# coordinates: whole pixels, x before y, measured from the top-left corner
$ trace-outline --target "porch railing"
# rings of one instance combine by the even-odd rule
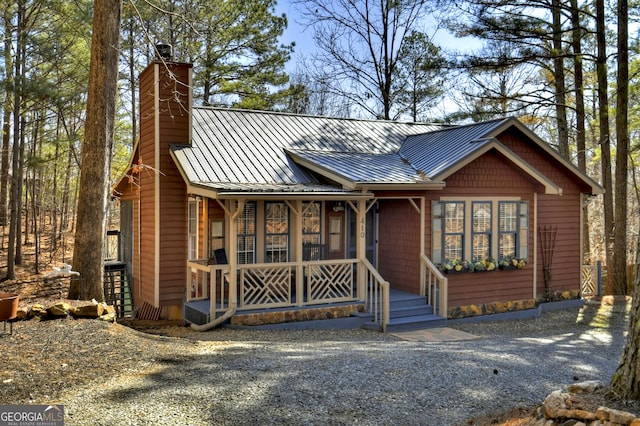
[[[379,273],[367,259],[363,259],[365,273],[364,280],[365,302],[365,306],[368,312],[373,315],[373,321],[380,324],[381,330],[385,333],[390,316],[390,307],[389,282],[385,281]]]
[[[340,259],[303,262],[299,264],[295,262],[237,265],[237,310],[263,309],[281,307],[305,306],[329,303],[355,301],[364,301],[367,308],[384,331],[389,319],[389,284],[368,261],[364,261],[362,281],[357,277],[357,259]],[[187,262],[187,271],[189,279],[186,298],[187,302],[210,299],[210,315],[213,319],[230,308],[229,302],[232,296],[229,292],[229,283],[227,278],[230,272],[229,265],[208,265],[206,261],[194,260]]]
[[[304,265],[306,288],[307,304],[318,304],[351,301],[357,299],[356,290],[354,287],[354,265],[358,262],[353,259],[347,259],[343,260],[331,260],[308,262]]]
[[[423,277],[421,280],[420,294],[427,297],[427,303],[432,306],[435,314],[445,318],[448,316],[448,308],[447,304],[448,294],[448,280],[429,258],[421,253],[421,262],[423,273]]]
[[[230,269],[228,265],[208,265],[206,261],[187,261],[187,271],[189,282],[186,297],[187,302],[210,299],[210,312],[211,318],[215,318],[219,313],[225,313],[229,308],[229,287],[226,278],[228,276]]]

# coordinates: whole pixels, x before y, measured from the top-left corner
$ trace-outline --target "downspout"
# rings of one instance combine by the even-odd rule
[[[233,316],[237,309],[237,270],[236,266],[237,260],[236,252],[234,249],[237,245],[237,236],[236,219],[240,211],[244,211],[244,201],[238,201],[238,207],[234,210],[234,203],[230,203],[232,211],[229,211],[223,203],[216,199],[223,209],[230,220],[229,247],[230,247],[229,254],[230,277],[229,288],[229,308],[221,317],[215,318],[209,322],[201,325],[191,324],[191,328],[197,331],[208,331],[220,325]],[[210,292],[210,297],[213,295]]]
[[[538,295],[537,294],[537,270],[538,264],[537,260],[538,254],[538,234],[537,230],[538,224],[538,194],[534,191],[533,222],[533,254],[531,257],[533,260],[533,299],[537,299]]]
[[[220,325],[230,318],[235,314],[237,308],[237,304],[234,297],[230,304],[229,309],[220,317],[216,318],[208,323],[201,325],[191,324],[191,328],[197,331],[203,332],[208,331]]]

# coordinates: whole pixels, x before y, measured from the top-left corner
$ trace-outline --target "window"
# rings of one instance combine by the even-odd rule
[[[463,260],[465,256],[464,247],[464,234],[465,212],[465,202],[448,202],[444,204],[444,256],[446,260]]]
[[[197,259],[198,255],[197,251],[198,245],[198,202],[195,200],[189,200],[188,205],[188,259]]]
[[[491,202],[472,202],[472,209],[472,260],[475,261],[486,259],[490,257],[491,247],[491,221],[492,217],[491,212],[492,205]]]
[[[499,202],[499,259],[511,257],[517,257],[516,249],[517,245],[518,223],[518,202]]]
[[[246,264],[255,263],[255,252],[256,230],[255,226],[256,222],[256,206],[254,202],[249,202],[244,205],[244,210],[237,216],[237,260],[238,264]]]
[[[210,239],[209,243],[210,257],[213,257],[216,251],[225,248],[224,233],[224,221],[221,219],[212,219],[210,223]]]
[[[289,223],[289,208],[285,203],[277,202],[270,202],[265,204],[265,263],[282,262],[288,262]]]
[[[321,207],[319,202],[311,202],[307,203],[303,203],[302,224],[303,260],[307,261],[312,260],[321,260],[323,257],[323,252],[321,242]]]
[[[499,216],[499,259],[513,257],[523,259],[528,258],[528,202],[523,201],[517,202],[500,202],[499,207],[500,211]]]
[[[530,204],[526,201],[500,199],[492,200],[470,199],[461,201],[434,201],[432,207],[432,221],[433,237],[432,257],[436,263],[442,264],[452,260],[466,260],[475,261],[491,258],[499,260],[506,257],[513,257],[524,259],[528,258],[528,209]]]

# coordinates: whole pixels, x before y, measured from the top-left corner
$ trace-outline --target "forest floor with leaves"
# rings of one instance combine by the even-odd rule
[[[127,326],[94,320],[76,320],[69,318],[60,320],[42,321],[31,320],[14,323],[14,334],[3,334],[0,327],[0,351],[3,361],[0,370],[0,402],[12,404],[46,403],[58,400],[75,389],[91,386],[113,376],[115,371],[119,374],[138,375],[147,370],[158,360],[165,362],[183,360],[196,350],[203,335],[193,332],[178,322],[128,322]],[[0,282],[0,292],[19,293],[21,307],[28,307],[36,303],[47,305],[62,300],[74,305],[84,302],[67,300],[69,280],[44,280],[44,276],[63,263],[71,262],[67,252],[58,251],[58,256],[39,256],[47,261],[40,264],[40,274],[35,274],[33,246],[25,245],[23,256],[23,264],[17,268],[17,280]],[[499,410],[483,416],[469,419],[464,424],[482,426],[494,425],[511,426],[524,426],[534,424],[532,416],[537,406],[528,406],[504,410]],[[619,400],[608,392],[603,391],[584,396],[583,404],[589,408],[604,405],[622,410],[640,412],[639,404]],[[462,329],[478,332],[496,327],[496,334],[502,326],[490,323],[462,327]],[[6,252],[3,248],[0,252],[0,278],[6,274]],[[613,304],[606,308],[616,312],[625,307]],[[626,320],[625,314],[611,317],[618,321]],[[219,341],[218,345],[228,345],[230,341]]]

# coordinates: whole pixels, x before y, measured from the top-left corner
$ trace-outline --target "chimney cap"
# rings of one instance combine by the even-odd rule
[[[156,52],[158,59],[162,59],[166,61],[171,61],[173,57],[173,52],[172,45],[167,43],[157,43],[155,47],[156,48]]]

